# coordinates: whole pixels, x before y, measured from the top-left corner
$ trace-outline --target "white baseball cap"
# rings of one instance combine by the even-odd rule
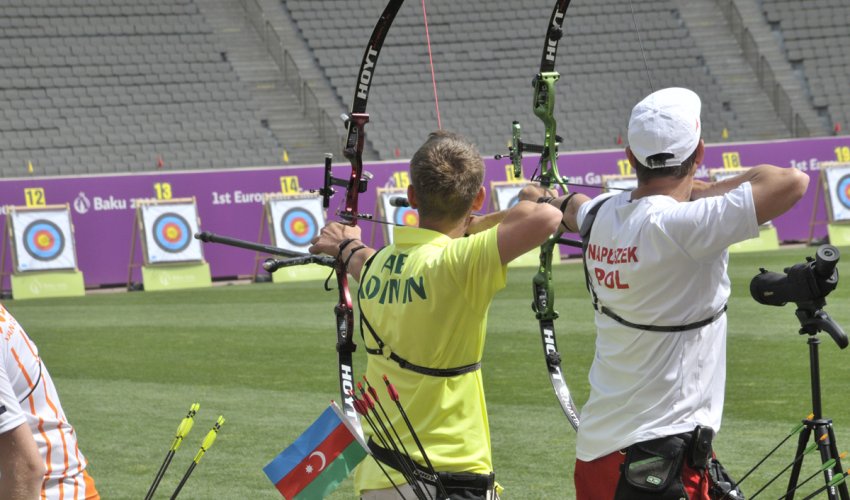
[[[628,126],[628,141],[630,149],[639,162],[651,169],[656,168],[680,166],[697,148],[701,134],[700,114],[701,110],[701,101],[698,95],[691,90],[673,87],[656,91],[642,100],[633,108]],[[646,158],[661,154],[662,158],[654,158],[648,163]]]

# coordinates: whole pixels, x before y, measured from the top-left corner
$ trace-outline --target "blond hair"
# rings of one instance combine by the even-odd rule
[[[456,133],[441,130],[432,133],[411,159],[410,170],[412,184],[415,191],[420,215],[426,218],[445,221],[455,221],[465,216],[483,183],[484,173],[484,163],[475,145],[461,135]]]

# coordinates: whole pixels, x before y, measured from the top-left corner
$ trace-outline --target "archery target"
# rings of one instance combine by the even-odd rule
[[[273,229],[271,232],[273,236],[273,245],[288,250],[299,252],[305,252],[324,225],[325,220],[320,198],[288,197],[272,198],[268,201]]]
[[[36,259],[43,261],[47,261],[55,259],[63,251],[65,244],[65,237],[57,225],[50,221],[45,219],[39,219],[29,224],[24,230],[24,248],[29,255]]]
[[[419,227],[419,218],[418,211],[409,207],[395,207],[390,204],[391,199],[397,197],[406,197],[407,193],[407,189],[379,189],[379,201],[382,214],[391,224],[384,224],[384,229],[385,245],[393,244],[394,225]]]
[[[825,189],[828,194],[828,199],[829,217],[831,222],[850,221],[850,164],[846,163],[830,163],[821,165],[825,176]]]
[[[841,204],[846,208],[850,208],[850,174],[849,174],[842,177],[838,182],[836,193],[838,199]]]
[[[57,210],[38,210],[10,211],[11,222],[13,227],[15,253],[18,272],[39,270],[76,269],[76,259],[71,230],[70,214],[67,207]]]
[[[154,204],[146,204],[140,205],[144,235],[143,240],[145,244],[146,264],[202,261],[203,257],[200,242],[192,236],[199,231],[197,219],[197,210],[194,199],[186,202]]]
[[[519,202],[519,194],[523,187],[527,185],[527,183],[511,183],[509,184],[492,184],[491,189],[494,202],[495,211],[507,210],[515,205]]]
[[[164,213],[155,220],[153,226],[153,239],[157,246],[164,251],[172,253],[179,253],[187,248],[192,238],[188,221],[177,213]]]
[[[392,219],[396,225],[409,226],[413,226],[418,227],[419,223],[419,218],[418,211],[409,207],[393,207],[394,211]]]
[[[623,190],[633,190],[637,188],[637,178],[634,176],[603,176],[603,180],[604,192],[608,192],[612,191],[619,192]]]

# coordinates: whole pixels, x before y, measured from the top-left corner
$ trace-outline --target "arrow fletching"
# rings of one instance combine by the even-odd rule
[[[197,464],[209,448],[213,445],[220,430],[225,421],[224,416],[219,416],[216,422],[207,434],[204,439],[199,450],[193,461]]]
[[[194,417],[200,408],[199,402],[192,404],[186,417],[181,422],[178,427],[173,441],[170,450],[176,452],[182,443],[184,439],[190,432],[194,424]]]

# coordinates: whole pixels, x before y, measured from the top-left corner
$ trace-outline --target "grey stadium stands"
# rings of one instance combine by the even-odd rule
[[[0,0],[0,176],[23,176],[30,161],[37,175],[149,171],[161,164],[166,169],[218,168],[281,164],[285,146],[296,163],[319,163],[323,147],[338,154],[335,134],[344,132],[335,117],[351,104],[356,72],[369,34],[386,0]],[[704,98],[703,135],[708,142],[757,140],[832,133],[832,123],[843,124],[843,135],[850,129],[850,63],[845,49],[850,43],[848,0],[572,0],[555,66],[560,73],[555,107],[563,151],[621,148],[630,107],[652,89],[686,85]],[[526,141],[539,142],[543,127],[531,111],[531,80],[538,69],[552,0],[427,0],[428,16],[443,127],[463,132],[479,144],[482,155],[505,153],[513,119],[521,122]],[[407,0],[387,37],[373,80],[367,129],[367,160],[408,158],[437,123],[421,1]],[[789,94],[782,111],[774,94],[761,88],[750,59],[723,16],[736,9],[763,49],[771,56],[771,71]]]
[[[629,108],[650,90],[650,78],[655,89],[674,85],[691,87],[703,96],[705,136],[719,138],[724,127],[734,135],[740,127],[736,115],[729,109],[672,0],[634,1],[635,18],[624,0],[573,1],[566,16],[556,67],[562,76],[557,88],[556,113],[565,150],[609,148],[617,147],[617,138],[624,135]],[[468,1],[430,0],[428,16],[433,47],[443,127],[462,131],[478,143],[483,154],[502,152],[510,135],[510,122],[515,119],[522,123],[528,140],[539,140],[543,128],[531,112],[531,80],[538,68],[552,2],[517,2],[510,0]],[[409,157],[428,131],[437,128],[437,124],[420,2],[405,3],[388,35],[373,82],[369,111],[377,117],[368,134],[382,158],[392,158],[398,147],[401,157]],[[384,5],[383,0],[333,1],[287,0],[282,4],[292,17],[342,100],[349,103],[366,36]],[[345,14],[330,14],[340,8]],[[644,53],[649,71],[644,70]],[[637,36],[642,37],[643,53]]]
[[[763,0],[762,5],[765,18],[779,35],[784,47],[787,59],[800,74],[805,83],[813,107],[832,124],[842,124],[845,129],[850,127],[850,34],[850,4],[845,0],[809,0],[805,2],[790,0]]]
[[[19,177],[31,161],[37,174],[71,174],[142,170],[198,168],[279,164],[281,145],[262,125],[249,95],[226,59],[226,50],[217,44],[193,0],[4,0],[0,15],[0,174]]]

